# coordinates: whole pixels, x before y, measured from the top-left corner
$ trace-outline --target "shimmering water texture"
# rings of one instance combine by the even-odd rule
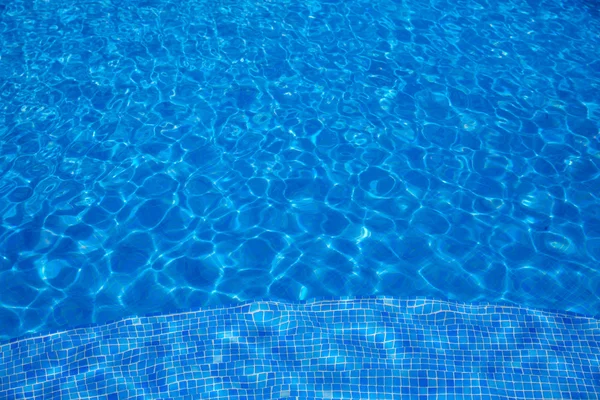
[[[293,300],[326,296],[363,295],[424,296],[465,300],[508,301],[522,305],[600,314],[600,146],[597,121],[600,116],[600,20],[592,2],[526,1],[247,1],[52,1],[14,1],[0,6],[0,336],[5,339],[32,332],[117,319],[121,317],[256,299]]]
[[[359,399],[363,400],[446,399],[461,400],[600,399],[600,321],[575,315],[485,304],[444,302],[425,299],[401,300],[391,298],[351,299],[294,304],[277,302],[255,302],[236,307],[220,308],[180,314],[127,319],[114,323],[21,339],[0,346],[0,397],[14,399],[71,399],[75,400],[160,399],[260,400],[267,399]]]

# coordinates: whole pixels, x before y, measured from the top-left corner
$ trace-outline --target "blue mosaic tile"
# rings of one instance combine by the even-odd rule
[[[470,304],[417,298],[409,300],[381,297],[367,298],[348,298],[292,303],[261,301],[177,314],[127,318],[116,322],[14,340],[0,346],[0,398],[13,399],[278,399],[562,399],[600,399],[600,320],[581,315],[537,310],[497,304]]]

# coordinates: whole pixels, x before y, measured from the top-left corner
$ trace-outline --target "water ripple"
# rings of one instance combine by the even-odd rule
[[[462,300],[511,301],[522,305],[599,314],[600,273],[600,145],[597,122],[600,118],[599,20],[594,6],[583,1],[509,2],[321,1],[298,4],[287,0],[210,2],[154,0],[121,3],[57,1],[15,1],[0,7],[0,287],[0,337],[5,339],[31,332],[110,320],[130,315],[266,298],[292,300],[334,295],[430,296]]]

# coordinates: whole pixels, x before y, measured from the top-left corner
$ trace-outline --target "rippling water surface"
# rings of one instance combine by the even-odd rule
[[[600,314],[600,60],[600,19],[595,2],[575,1],[284,1],[31,1],[0,4],[0,337],[5,339],[31,332],[117,319],[128,315],[230,303],[257,298],[289,300],[348,295],[426,296],[467,301],[507,301],[522,305]]]

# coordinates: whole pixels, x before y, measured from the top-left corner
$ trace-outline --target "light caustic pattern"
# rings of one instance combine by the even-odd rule
[[[0,336],[5,339],[27,333],[116,319],[121,317],[256,299],[289,300],[352,295],[426,296],[459,300],[507,301],[523,305],[598,314],[600,310],[600,147],[597,122],[600,116],[600,20],[592,2],[578,1],[311,1],[106,1],[90,2],[60,1],[14,1],[0,7]]]

